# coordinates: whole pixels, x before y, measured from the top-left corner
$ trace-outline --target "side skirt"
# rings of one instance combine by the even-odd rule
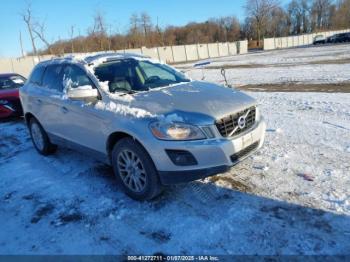
[[[110,165],[110,162],[107,155],[103,153],[90,148],[76,143],[65,139],[51,133],[48,133],[49,138],[51,142],[52,143],[61,146],[71,149],[75,151],[79,151],[85,155],[90,156],[94,158],[99,161],[103,162],[109,165]]]

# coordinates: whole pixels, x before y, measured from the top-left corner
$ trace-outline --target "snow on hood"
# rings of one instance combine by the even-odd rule
[[[177,118],[188,120],[188,115],[193,115],[194,120],[198,115],[210,117],[212,119],[218,119],[256,104],[255,100],[249,96],[239,91],[207,82],[194,81],[169,87],[150,90],[151,91],[137,93],[133,95],[134,98],[128,103],[130,107],[141,108],[146,111],[155,116],[167,116],[176,114]],[[113,99],[118,103],[118,98]]]
[[[137,118],[156,117],[156,116],[149,112],[141,108],[132,107],[124,104],[118,103],[111,101],[106,103],[101,101],[100,101],[96,103],[95,108],[100,110],[104,110],[112,112],[123,115],[124,116],[131,116]]]

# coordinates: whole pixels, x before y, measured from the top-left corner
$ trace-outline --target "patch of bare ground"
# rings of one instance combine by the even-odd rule
[[[222,69],[222,68],[226,69],[255,68],[277,67],[291,67],[303,65],[312,65],[333,64],[346,64],[350,63],[350,58],[344,58],[342,59],[324,60],[305,62],[284,63],[268,64],[230,64],[216,65],[206,66],[205,69]],[[178,69],[186,69],[184,68],[178,67],[180,68]]]
[[[342,59],[328,60],[312,61],[308,63],[310,64],[346,64],[350,63],[350,58],[344,58]]]
[[[350,82],[341,82],[343,83],[321,84],[310,84],[292,83],[270,84],[248,85],[238,87],[240,90],[258,92],[314,92],[337,93],[350,93]]]
[[[222,183],[228,186],[232,189],[237,190],[243,192],[252,192],[253,189],[249,186],[237,179],[227,176],[217,175],[219,176],[214,176],[209,178],[209,182],[210,181],[214,183]]]

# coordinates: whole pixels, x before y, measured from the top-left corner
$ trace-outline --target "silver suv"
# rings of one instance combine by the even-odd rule
[[[59,144],[83,150],[112,165],[117,179],[122,188],[130,197],[140,200],[152,199],[161,192],[162,186],[196,180],[227,171],[231,167],[261,147],[264,140],[266,126],[260,114],[255,100],[249,96],[233,89],[206,82],[189,80],[184,74],[169,66],[138,55],[128,54],[109,53],[82,57],[61,58],[39,63],[34,69],[28,81],[20,90],[20,96],[26,120],[34,146],[40,154],[47,155],[53,153]]]

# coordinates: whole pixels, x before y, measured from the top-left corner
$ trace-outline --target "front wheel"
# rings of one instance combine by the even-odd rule
[[[158,173],[151,158],[143,147],[137,142],[131,138],[124,138],[117,142],[114,147],[112,153],[112,163],[115,175],[124,192],[133,199],[138,200],[149,200],[160,194],[162,188],[159,180]]]
[[[51,143],[47,134],[43,128],[40,124],[35,118],[31,118],[29,124],[29,129],[31,138],[34,146],[39,153],[43,155],[48,155],[54,153],[56,150],[57,146]]]

